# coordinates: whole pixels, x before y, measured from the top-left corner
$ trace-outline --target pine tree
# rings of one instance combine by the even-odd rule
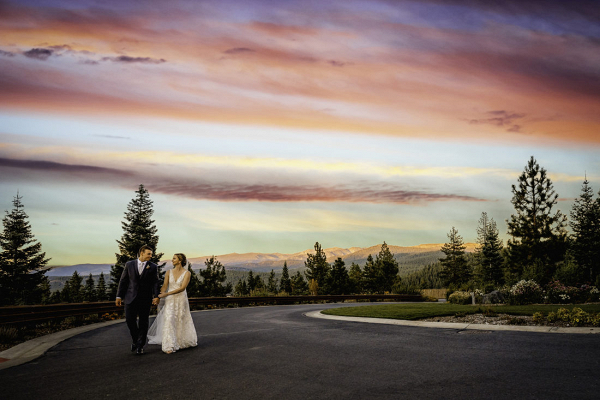
[[[40,286],[44,281],[45,268],[50,259],[45,258],[45,253],[41,252],[42,244],[36,241],[31,231],[31,227],[21,201],[22,197],[18,195],[13,200],[14,209],[10,213],[6,210],[6,215],[3,219],[4,228],[0,235],[0,282],[0,305],[36,304],[40,302],[42,297],[42,290]]]
[[[51,297],[52,299],[52,295],[50,287],[50,283],[48,277],[44,275],[41,283],[39,286],[41,298],[40,303],[43,304],[49,304],[52,302]]]
[[[301,271],[297,271],[297,272],[291,279],[292,293],[290,294],[295,295],[304,295],[308,293],[309,287],[308,289],[308,284],[305,279],[300,272]]]
[[[69,281],[69,296],[70,302],[79,303],[83,301],[83,290],[84,288],[82,284],[83,278],[79,274],[75,270]]]
[[[65,282],[65,283],[61,291],[60,292],[60,298],[61,302],[69,303],[72,302],[71,297],[72,293],[71,292],[70,283],[70,279]]]
[[[365,265],[363,269],[362,278],[362,286],[364,291],[370,294],[378,292],[378,269],[373,258],[371,254],[369,254],[366,261]]]
[[[384,242],[379,253],[376,257],[375,264],[377,269],[376,290],[378,293],[391,292],[393,286],[399,278],[398,276],[399,268],[398,262],[390,251],[388,245]]]
[[[340,256],[335,261],[330,272],[327,283],[328,294],[335,295],[349,294],[351,286],[350,281],[349,275],[344,262]]]
[[[501,254],[503,247],[502,242],[499,238],[499,234],[496,223],[493,219],[488,218],[487,213],[483,212],[477,230],[478,235],[477,240],[478,245],[475,252],[475,257],[477,262],[479,279],[485,284],[490,284],[496,286],[504,284],[503,262],[503,258]]]
[[[125,221],[122,222],[122,228],[124,232],[120,240],[117,241],[120,252],[115,254],[116,258],[116,263],[111,268],[110,298],[115,298],[116,294],[125,263],[130,260],[138,258],[138,254],[139,250],[143,245],[147,245],[153,249],[153,255],[150,261],[158,264],[164,253],[156,253],[159,238],[154,222],[151,218],[154,212],[153,207],[153,203],[150,199],[148,192],[141,183],[136,193],[136,197],[129,202],[125,216]],[[162,283],[164,276],[162,269],[166,263],[159,264],[159,277]]]
[[[253,273],[254,272],[250,270],[248,273],[247,284],[248,291],[251,292],[255,290],[257,285],[256,278],[257,280],[258,276],[255,278]]]
[[[52,292],[49,300],[49,304],[53,304],[60,303],[61,301],[61,291],[59,290],[55,290],[57,291]]]
[[[254,290],[256,290],[260,291],[265,289],[265,284],[263,278],[257,273],[255,276],[254,280],[255,288]]]
[[[465,257],[465,251],[466,247],[464,244],[463,239],[458,233],[454,226],[448,235],[449,241],[442,246],[441,251],[445,254],[445,258],[440,259],[442,266],[441,276],[444,280],[446,285],[453,286],[459,286],[464,283],[468,282],[471,278],[472,272]]]
[[[586,177],[583,183],[580,198],[576,199],[570,214],[571,217],[570,224],[572,231],[572,239],[570,252],[577,265],[577,276],[573,278],[577,281],[587,281],[593,284],[600,271],[600,197],[595,202],[593,199],[593,192]]]
[[[267,286],[267,291],[272,294],[276,294],[277,292],[277,282],[275,278],[275,275],[274,270],[272,270],[269,276]]]
[[[553,213],[552,208],[557,204],[558,194],[554,191],[552,182],[547,176],[546,170],[540,167],[536,160],[532,156],[518,180],[518,186],[512,185],[513,197],[511,201],[516,211],[508,222],[508,233],[513,237],[507,242],[510,253],[510,263],[509,268],[514,280],[519,278],[534,279],[543,285],[550,280],[556,268],[556,264],[564,259],[566,248],[566,217],[558,210]]]
[[[198,275],[192,268],[192,264],[188,262],[187,267],[187,268],[190,273],[190,280],[187,287],[186,286],[186,290],[188,297],[197,297],[201,294],[199,289],[200,285],[200,281],[199,280]]]
[[[249,294],[247,284],[245,279],[240,279],[236,285],[234,289],[234,291],[235,295],[239,297],[244,296],[248,296]]]
[[[88,302],[92,302],[96,301],[96,293],[95,282],[93,277],[91,273],[90,273],[88,278],[85,283],[85,285],[83,289],[82,296],[83,300]]]
[[[283,292],[290,294],[292,292],[291,281],[289,275],[289,271],[287,265],[287,261],[284,261],[284,263],[281,280],[280,281],[280,291]]]
[[[317,283],[320,293],[323,293],[326,281],[330,270],[330,266],[327,262],[325,253],[322,249],[320,244],[316,242],[314,247],[315,251],[315,255],[307,254],[307,259],[305,262],[305,268],[306,266],[305,274],[308,281],[314,279]]]
[[[100,275],[96,289],[96,297],[98,301],[105,301],[108,299],[105,278],[103,272]]]
[[[213,256],[205,261],[206,268],[198,272],[203,279],[199,286],[200,297],[209,297],[213,296],[217,297],[221,297],[225,296],[232,291],[232,283],[223,284],[226,280],[226,274],[225,267],[217,260],[215,256]]]
[[[358,264],[353,262],[350,269],[349,274],[349,281],[350,285],[349,292],[352,293],[363,293],[363,272]]]

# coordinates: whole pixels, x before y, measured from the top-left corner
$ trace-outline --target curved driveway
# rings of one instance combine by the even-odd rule
[[[195,312],[193,317],[199,337],[199,347],[167,355],[161,352],[160,347],[148,345],[144,356],[136,356],[129,352],[128,332],[125,324],[117,324],[80,334],[57,345],[40,358],[32,362],[0,371],[0,397],[4,399],[275,399],[501,399],[598,398],[600,389],[600,337],[596,335],[554,334],[525,332],[471,331],[372,324],[307,318],[304,313],[330,307],[356,306],[356,304],[319,304],[311,305],[258,307]]]

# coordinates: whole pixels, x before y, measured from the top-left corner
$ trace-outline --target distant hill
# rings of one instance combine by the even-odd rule
[[[81,275],[88,275],[91,273],[94,275],[99,275],[103,272],[107,278],[110,273],[111,264],[77,264],[77,265],[58,267],[54,267],[46,272],[46,276],[50,277],[61,276],[71,276],[76,271]]]
[[[244,271],[269,272],[273,270],[280,272],[285,261],[290,270],[303,269],[307,254],[315,254],[314,248],[292,254],[272,253],[233,253],[222,255],[217,255],[217,259],[230,271]],[[406,247],[388,245],[395,258],[399,263],[401,276],[418,270],[428,264],[435,262],[444,255],[440,250],[442,244],[422,244],[422,245]],[[353,261],[362,267],[370,253],[374,258],[381,248],[381,244],[364,248],[355,247],[349,248],[334,248],[324,249],[328,262],[332,263],[340,256],[349,268]],[[72,266],[56,267],[45,273],[50,277],[71,276],[75,270],[81,275],[86,276],[91,273],[95,276],[103,272],[108,280],[109,278],[111,264],[80,264]],[[194,270],[203,269],[205,260],[211,256],[188,258]],[[466,252],[474,252],[475,244],[468,242]],[[163,260],[166,264],[165,269],[173,268],[170,260]]]

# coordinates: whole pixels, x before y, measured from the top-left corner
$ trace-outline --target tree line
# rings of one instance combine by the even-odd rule
[[[439,277],[446,287],[458,289],[482,288],[487,291],[507,284],[511,285],[522,279],[535,281],[543,286],[555,280],[570,285],[600,285],[600,191],[594,200],[594,193],[586,177],[583,182],[580,196],[576,199],[570,212],[570,220],[559,210],[554,209],[558,202],[558,196],[546,171],[531,156],[516,185],[512,185],[512,202],[515,211],[506,222],[509,238],[505,247],[500,239],[497,223],[484,212],[478,222],[477,233],[477,248],[472,258],[465,254],[465,243],[454,226],[447,235],[449,240],[441,249],[446,256],[440,260],[441,266],[438,270]],[[571,234],[567,230],[567,226],[571,227]]]
[[[586,178],[570,213],[570,221],[556,207],[558,196],[547,173],[532,156],[528,162],[516,185],[512,185],[512,203],[516,211],[506,222],[510,238],[505,246],[500,238],[497,223],[484,212],[479,221],[477,231],[477,249],[474,255],[465,254],[465,243],[454,226],[448,235],[449,240],[441,249],[445,257],[421,271],[410,275],[402,281],[398,275],[398,265],[385,242],[374,259],[370,254],[364,266],[352,263],[349,270],[341,258],[329,264],[319,242],[315,243],[315,254],[309,254],[306,261],[304,275],[298,271],[291,277],[286,263],[281,278],[278,283],[272,273],[266,282],[250,273],[233,287],[226,280],[226,269],[215,257],[205,260],[206,268],[196,272],[187,266],[193,276],[187,292],[192,296],[221,296],[233,292],[242,295],[250,295],[254,293],[331,294],[407,292],[418,286],[477,287],[491,288],[513,283],[521,279],[531,279],[541,284],[556,280],[572,285],[585,283],[600,286],[600,193],[594,200],[594,192]],[[0,305],[29,304],[114,299],[125,262],[137,258],[138,249],[146,243],[154,250],[152,261],[158,264],[160,277],[164,277],[164,264],[159,263],[164,254],[157,251],[159,238],[153,215],[153,204],[146,189],[141,184],[128,205],[122,225],[123,233],[117,243],[118,251],[107,282],[103,274],[96,285],[91,275],[85,282],[76,272],[58,293],[51,293],[49,281],[45,274],[49,260],[33,233],[19,193],[13,200],[13,209],[4,216],[0,241]]]
[[[320,243],[316,242],[314,246],[315,254],[307,254],[304,273],[297,271],[295,275],[290,276],[286,261],[283,266],[282,275],[279,281],[275,279],[275,274],[272,270],[267,282],[250,271],[247,277],[239,280],[234,289],[234,293],[239,296],[296,295],[318,294],[323,295],[335,295],[369,293],[388,293],[395,292],[400,287],[401,279],[398,275],[398,264],[385,241],[374,260],[371,254],[362,268],[353,262],[349,270],[340,256],[332,263],[327,262],[326,255]]]

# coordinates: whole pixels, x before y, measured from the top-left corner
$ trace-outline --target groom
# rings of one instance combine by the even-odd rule
[[[132,338],[131,352],[135,351],[139,355],[143,354],[143,347],[146,343],[149,324],[149,317],[151,305],[157,305],[159,301],[159,287],[158,266],[150,261],[153,251],[149,246],[145,245],[140,248],[138,255],[138,259],[128,261],[125,265],[119,284],[116,301],[116,306],[121,306],[124,298],[126,322]],[[137,321],[139,316],[139,326]]]

